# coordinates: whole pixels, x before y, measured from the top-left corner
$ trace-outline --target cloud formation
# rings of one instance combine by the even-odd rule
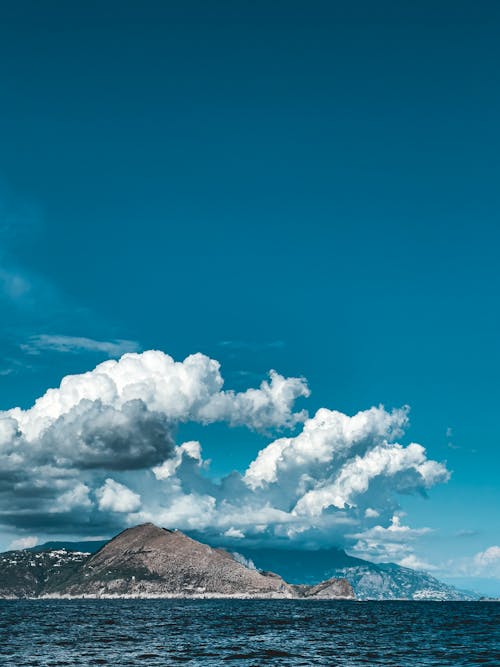
[[[407,567],[418,569],[433,569],[433,566],[417,558],[413,551],[413,543],[420,537],[431,532],[429,528],[414,529],[402,524],[400,516],[396,513],[391,519],[389,527],[378,525],[359,533],[350,534],[348,537],[356,541],[351,550],[359,557],[378,562],[395,562]]]
[[[107,511],[122,513],[133,512],[139,509],[141,505],[141,499],[140,495],[132,491],[124,485],[117,482],[112,479],[107,478],[104,485],[96,490],[96,497],[98,501],[99,510],[106,512]]]
[[[148,412],[159,415],[168,423],[191,421],[206,423],[225,421],[232,425],[244,425],[257,429],[279,428],[293,425],[305,418],[306,412],[293,413],[293,404],[298,397],[310,395],[305,380],[298,378],[285,378],[274,371],[270,371],[270,381],[263,381],[258,389],[249,389],[241,393],[223,390],[223,380],[218,362],[202,354],[191,355],[182,362],[176,362],[163,352],[150,350],[141,354],[125,354],[119,361],[109,360],[98,365],[94,370],[78,375],[65,376],[58,389],[49,389],[28,411],[17,408],[0,413],[1,419],[14,421],[19,432],[28,442],[35,442],[57,424],[72,423],[75,409],[84,417],[91,404],[102,410],[112,409],[121,412],[128,406],[141,404]]]
[[[32,355],[37,355],[44,351],[49,350],[64,353],[77,353],[82,351],[95,352],[100,352],[112,358],[119,357],[128,352],[138,352],[141,346],[135,341],[123,339],[118,339],[110,341],[101,341],[86,337],[79,337],[60,335],[41,334],[41,335],[32,336],[24,343],[19,347],[25,352]]]
[[[394,509],[387,500],[395,493],[421,492],[440,481],[447,481],[449,474],[444,465],[427,459],[425,450],[420,444],[412,443],[405,447],[395,442],[403,433],[408,421],[408,408],[387,412],[382,406],[357,413],[353,418],[339,412],[323,408],[305,422],[302,432],[295,437],[278,439],[261,451],[245,473],[244,481],[252,490],[279,489],[281,493],[287,492],[293,515],[309,517],[311,521],[330,510],[349,511],[355,509],[367,519],[378,517],[382,511],[386,513]]]
[[[384,544],[385,553],[410,558],[413,551],[402,546],[421,533],[399,524],[401,494],[423,494],[432,486],[449,478],[445,465],[429,459],[420,443],[400,444],[408,423],[408,408],[387,411],[381,405],[350,416],[322,407],[309,419],[305,410],[295,410],[296,400],[310,395],[304,378],[286,378],[274,371],[258,387],[239,392],[225,389],[218,361],[197,353],[178,363],[160,350],[126,354],[119,361],[108,360],[87,373],[65,377],[58,388],[49,390],[28,410],[16,408],[0,413],[0,524],[29,529],[33,526],[48,531],[78,530],[80,534],[114,529],[147,520],[200,533],[234,544],[240,540],[344,545],[370,554],[376,545]],[[218,422],[276,434],[242,473],[234,472],[220,480],[212,477],[198,440],[176,444],[177,425],[188,421],[203,424]],[[286,428],[291,434],[279,435]]]
[[[472,565],[472,570],[475,575],[492,577],[500,579],[500,546],[494,545],[481,552],[477,553],[473,558]]]
[[[207,476],[200,443],[189,442],[176,447],[176,456],[154,469],[154,475],[163,484],[162,492],[143,504],[141,511],[130,516],[131,521],[155,520],[165,525],[194,529],[236,542],[244,537],[251,541],[294,542],[311,545],[340,544],[378,560],[400,560],[414,557],[412,543],[416,538],[427,533],[428,529],[414,529],[401,525],[398,512],[401,494],[424,494],[432,485],[448,480],[449,474],[444,464],[429,460],[423,447],[415,443],[404,446],[394,440],[402,436],[408,421],[407,408],[390,412],[379,406],[359,413],[352,417],[323,408],[306,421],[298,435],[275,439],[257,455],[242,475],[234,473],[216,483]]]
[[[0,521],[16,525],[31,522],[35,525],[55,522],[55,515],[67,515],[67,521],[90,521],[89,512],[117,511],[119,503],[110,501],[111,485],[97,493],[95,484],[107,473],[113,471],[127,472],[152,468],[179,457],[179,450],[173,442],[178,423],[191,421],[200,423],[225,422],[230,426],[243,425],[259,430],[291,427],[306,417],[303,411],[293,412],[295,399],[309,394],[305,380],[298,378],[285,378],[275,372],[256,389],[251,388],[240,393],[224,389],[219,363],[201,354],[192,355],[179,363],[159,350],[140,353],[125,354],[119,361],[108,360],[87,373],[65,377],[58,388],[49,390],[28,410],[14,408],[0,413]]]
[[[441,576],[455,578],[475,578],[500,580],[500,545],[493,545],[485,549],[469,556],[455,558],[438,564],[436,568]]]

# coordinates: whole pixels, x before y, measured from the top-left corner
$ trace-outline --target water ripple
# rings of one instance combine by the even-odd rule
[[[254,667],[270,664],[294,667],[316,665],[347,667],[415,667],[483,665],[489,667],[500,666],[500,603],[307,601],[169,600],[28,600],[22,601],[0,601],[0,664],[4,667],[52,667],[106,665],[123,667],[172,665],[213,666],[223,664]]]

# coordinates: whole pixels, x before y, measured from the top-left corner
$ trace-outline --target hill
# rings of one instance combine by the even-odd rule
[[[223,549],[216,549],[193,539],[179,531],[164,529],[148,523],[125,530],[92,554],[61,549],[12,551],[0,555],[0,597],[227,597],[260,598],[354,598],[352,589],[346,581],[331,580],[322,583],[321,587],[295,586],[284,581],[279,575],[249,567]]]

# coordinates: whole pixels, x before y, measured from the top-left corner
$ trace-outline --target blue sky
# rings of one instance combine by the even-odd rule
[[[22,1],[4,9],[0,35],[0,274],[1,324],[0,409],[27,408],[65,375],[83,372],[124,351],[162,350],[179,361],[197,351],[220,361],[226,386],[241,391],[260,383],[272,367],[286,377],[305,376],[312,394],[296,402],[311,415],[322,406],[350,414],[382,404],[388,409],[410,405],[410,424],[401,442],[424,444],[429,458],[446,463],[452,478],[420,494],[400,498],[405,524],[433,529],[417,538],[416,554],[443,575],[492,579],[483,589],[500,594],[498,561],[481,570],[470,564],[476,555],[500,544],[498,378],[500,369],[499,248],[499,4],[492,2],[355,2],[74,3]],[[221,425],[183,424],[177,437],[200,440],[214,476],[220,479],[235,469],[242,472],[275,435]],[[13,526],[4,528],[3,546],[16,536]]]

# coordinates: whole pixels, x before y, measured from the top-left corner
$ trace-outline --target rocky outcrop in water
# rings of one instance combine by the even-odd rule
[[[94,554],[84,554],[60,550],[36,553],[25,551],[4,553],[0,565],[0,597],[227,597],[250,598],[354,598],[352,589],[346,581],[330,580],[318,586],[294,586],[287,583],[279,575],[250,568],[223,549],[215,549],[190,538],[179,531],[163,529],[149,523],[125,530]]]
[[[319,599],[333,599],[338,598],[349,599],[355,597],[352,587],[346,579],[342,578],[332,578],[315,585],[294,585],[293,587],[299,597]]]

